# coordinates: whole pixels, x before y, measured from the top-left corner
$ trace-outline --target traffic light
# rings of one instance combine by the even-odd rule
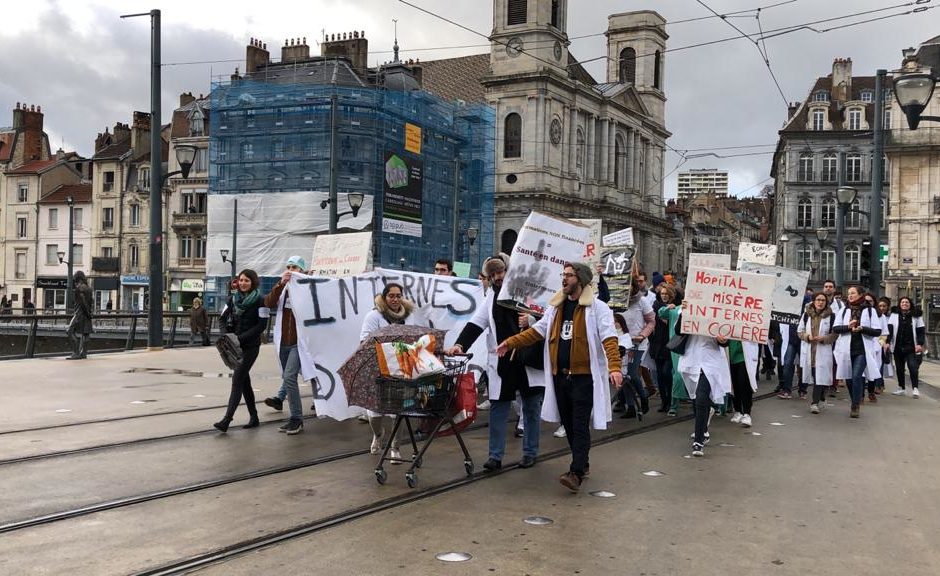
[[[862,273],[866,275],[870,273],[871,263],[871,244],[869,241],[865,241],[861,248],[861,259],[860,266]]]

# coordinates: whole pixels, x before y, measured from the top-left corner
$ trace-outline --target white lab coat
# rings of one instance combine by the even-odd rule
[[[848,332],[839,335],[834,348],[834,357],[837,364],[837,379],[852,380],[851,341],[852,332]],[[864,375],[867,381],[874,381],[881,377],[881,368],[882,364],[881,347],[877,337],[862,335],[865,350],[866,368]],[[860,323],[863,328],[869,328],[882,329],[882,324],[875,311],[869,307],[862,310]],[[834,327],[848,325],[851,318],[851,310],[847,305],[836,316]]]
[[[755,342],[743,341],[742,346],[747,370],[752,390],[756,392],[758,388],[758,383],[757,372],[761,345]]]
[[[885,339],[884,341],[891,345],[891,341],[893,338],[888,337],[894,333],[889,328],[889,316],[885,315],[878,315],[882,325],[882,335]],[[887,353],[888,362],[883,362],[881,368],[881,378],[893,378],[895,375],[895,370],[892,362],[891,361],[891,354]],[[886,355],[882,353],[882,362],[885,359]],[[893,328],[894,331],[898,330],[896,325]]]
[[[593,382],[593,402],[592,427],[603,431],[612,418],[609,379],[609,369],[603,341],[609,338],[618,338],[613,319],[613,315],[607,304],[596,298],[592,289],[585,288],[579,301],[582,306],[586,306],[585,320]],[[553,376],[551,372],[550,348],[547,342],[544,348],[544,367],[545,395],[543,403],[542,416],[543,420],[554,422],[560,421],[554,389]],[[556,315],[564,297],[563,292],[558,292],[551,300],[544,316],[532,328],[547,340]]]
[[[892,313],[887,320],[887,323],[893,326],[892,337],[890,341],[892,355],[894,353],[898,335],[899,327],[899,313]],[[917,343],[917,329],[924,326],[923,316],[914,316],[911,323],[912,339],[915,344]]]
[[[711,402],[718,404],[723,403],[726,394],[731,394],[733,389],[731,379],[729,362],[725,347],[719,345],[715,339],[711,337],[698,335],[688,335],[686,343],[685,351],[680,357],[677,368],[683,379],[690,399],[695,399],[697,385],[702,372],[706,373],[711,389]],[[677,322],[681,323],[681,312]]]
[[[803,334],[808,332],[811,337],[812,325],[812,319],[804,312],[799,323],[798,332],[801,336],[800,364],[803,383],[821,386],[832,386],[833,345],[821,343],[813,344],[802,339]],[[816,336],[826,336],[830,335],[835,324],[835,315],[831,312],[820,321],[819,332]],[[815,344],[815,367],[812,363],[812,348]],[[814,383],[813,374],[814,368],[816,377]]]

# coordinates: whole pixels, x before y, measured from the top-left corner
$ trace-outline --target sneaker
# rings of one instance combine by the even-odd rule
[[[819,404],[812,404],[810,407],[810,412],[813,414],[818,414],[820,413],[820,409],[818,405]]]
[[[483,465],[483,469],[488,472],[497,471],[501,469],[501,461],[493,459],[494,458],[489,458]]]
[[[283,411],[283,400],[277,397],[269,397],[264,400],[264,404],[273,409],[277,411]]]
[[[285,433],[288,429],[290,427],[291,423],[289,420],[287,423],[279,427],[278,430],[279,433]]]
[[[710,434],[707,430],[704,434],[704,439],[703,444],[707,446],[710,442]],[[690,439],[691,437],[694,441],[695,436],[694,431],[691,435],[690,433]]]
[[[912,397],[915,398],[919,398],[919,389],[917,388],[913,388],[912,393]]]
[[[871,403],[875,403],[877,402],[877,398],[876,396],[873,392],[868,394],[868,401]]]
[[[560,483],[567,488],[573,493],[578,493],[580,489],[581,479],[574,473],[569,471],[561,475],[559,479]]]
[[[693,442],[692,447],[692,456],[697,457],[704,457],[704,445],[697,442]]]
[[[749,414],[745,414],[741,416],[740,425],[745,428],[749,428],[752,424],[752,420],[750,415]]]
[[[787,392],[781,392],[776,396],[780,399],[784,399],[787,400],[791,399],[791,394]]]
[[[483,402],[477,405],[477,409],[480,410],[489,410],[491,406],[491,404],[489,400],[488,399]]]
[[[860,409],[859,405],[852,405],[850,411],[850,417],[853,418],[859,418],[860,416]]]
[[[370,451],[371,454],[379,454],[382,450],[381,439],[379,436],[373,435],[373,439],[371,444]]]
[[[890,394],[897,396],[901,396],[905,395],[905,389],[903,388],[899,388],[895,390]]]
[[[515,429],[514,436],[517,438],[522,438],[524,435],[524,429],[521,427],[516,427]]]
[[[389,452],[388,457],[392,465],[402,465],[402,456],[400,450],[397,448],[391,448]]]
[[[554,431],[553,436],[556,438],[565,438],[566,436],[566,431],[565,426],[561,425]]]
[[[676,417],[677,415],[677,410],[675,409],[670,408],[666,415],[669,417]]]
[[[803,391],[799,392],[799,399],[804,400],[807,398],[807,392],[801,392]]]
[[[288,423],[287,428],[283,431],[288,435],[295,435],[303,432],[303,421],[293,421],[293,420]]]
[[[740,423],[742,418],[743,414],[735,411],[730,419],[730,422],[736,424]]]

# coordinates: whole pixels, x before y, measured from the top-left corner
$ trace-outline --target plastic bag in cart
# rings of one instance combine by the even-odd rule
[[[457,388],[451,410],[453,426],[446,422],[439,431],[437,436],[449,436],[455,432],[462,432],[475,420],[477,413],[476,396],[477,396],[475,379],[473,373],[464,373],[456,376],[457,380]]]

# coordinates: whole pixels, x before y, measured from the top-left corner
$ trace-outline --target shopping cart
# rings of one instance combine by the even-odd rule
[[[464,467],[468,476],[473,474],[474,465],[466,446],[454,421],[452,411],[458,388],[459,376],[465,373],[472,354],[442,357],[445,368],[445,372],[419,379],[406,379],[382,376],[375,379],[378,393],[376,411],[384,414],[395,415],[395,421],[374,472],[378,484],[385,484],[388,475],[383,464],[390,462],[412,464],[404,475],[409,488],[415,488],[418,480],[416,470],[421,467],[424,455],[443,427],[449,425],[464,455]],[[411,459],[389,457],[392,445],[403,423],[407,430],[413,453]],[[419,451],[413,420],[423,420],[434,424]]]

